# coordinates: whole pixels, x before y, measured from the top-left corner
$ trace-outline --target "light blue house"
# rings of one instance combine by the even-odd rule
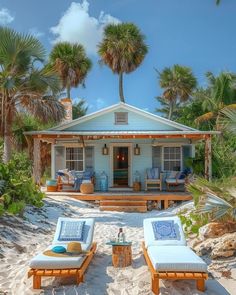
[[[195,143],[201,140],[205,140],[205,174],[207,178],[211,177],[211,135],[215,132],[207,131],[200,131],[153,114],[124,103],[119,103],[82,117],[75,120],[71,120],[48,130],[36,132],[29,132],[26,134],[34,136],[34,173],[36,180],[40,178],[40,141],[46,141],[51,143],[51,173],[53,178],[56,177],[56,171],[64,169],[80,171],[93,170],[98,180],[102,172],[105,172],[108,177],[109,187],[132,187],[135,176],[138,172],[141,178],[142,189],[145,184],[145,174],[147,168],[156,167],[164,173],[172,170],[182,171],[186,166],[185,162],[186,158],[195,156]],[[98,190],[99,181],[96,180]]]

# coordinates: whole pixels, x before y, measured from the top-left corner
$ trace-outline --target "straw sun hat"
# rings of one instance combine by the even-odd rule
[[[70,253],[74,253],[72,254],[77,253],[81,253],[82,251],[81,243],[77,242],[69,242],[67,246],[67,252]]]

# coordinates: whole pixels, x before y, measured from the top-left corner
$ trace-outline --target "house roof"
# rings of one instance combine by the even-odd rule
[[[61,124],[50,129],[51,130],[64,130],[73,126],[78,125],[92,119],[107,113],[117,110],[121,108],[125,110],[134,112],[139,114],[150,119],[157,121],[178,129],[181,130],[198,130],[187,126],[162,117],[143,110],[128,104],[121,102],[118,103],[103,109],[84,116],[67,123]]]
[[[205,135],[218,134],[221,132],[211,131],[201,131],[187,126],[162,117],[140,109],[125,103],[121,102],[113,105],[93,113],[84,116],[67,123],[61,124],[47,130],[39,131],[31,131],[23,133],[29,135],[47,137],[68,137],[85,136],[94,138],[99,137],[117,137],[121,136],[132,137],[137,137],[150,136],[150,138],[161,137],[170,137],[168,136],[177,137],[197,137],[201,138]],[[121,130],[115,129],[107,130],[99,130],[88,128],[88,130],[80,130],[79,125],[86,122],[94,119],[98,117],[120,109],[127,111],[133,112],[151,120],[155,122],[164,124],[174,129],[174,130]],[[78,129],[73,130],[72,126],[78,126]]]

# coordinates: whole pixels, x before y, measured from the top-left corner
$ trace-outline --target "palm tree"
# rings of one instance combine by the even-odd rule
[[[220,73],[216,78],[211,72],[207,72],[206,75],[207,76],[209,87],[200,93],[202,99],[204,99],[202,107],[206,112],[202,115],[196,118],[196,123],[199,124],[203,122],[212,121],[216,122],[216,129],[219,129],[220,125],[219,122],[221,115],[221,111],[225,109],[236,109],[236,92],[235,87],[236,77],[233,73],[224,72]]]
[[[88,108],[88,107],[85,100],[84,99],[80,99],[78,102],[73,104],[72,108],[72,112],[73,120],[83,116],[86,115]]]
[[[176,64],[171,68],[166,67],[159,75],[159,81],[160,87],[164,89],[164,91],[162,95],[164,99],[168,102],[169,106],[169,110],[168,119],[172,119],[173,112],[176,106],[180,102],[186,102],[191,96],[196,86],[197,82],[190,68]]]
[[[12,29],[0,27],[0,129],[0,134],[4,140],[4,145],[3,160],[5,163],[9,161],[11,156],[11,150],[12,126],[14,118],[18,112],[29,112],[41,119],[46,121],[50,118],[59,121],[64,117],[65,113],[63,105],[56,99],[54,94],[59,91],[59,79],[55,74],[53,70],[48,67],[44,67],[42,63],[45,57],[46,53],[42,45],[35,37],[18,33]],[[41,68],[36,68],[35,63],[41,64]]]
[[[231,132],[236,135],[236,110],[232,109],[228,109],[226,108],[221,111],[222,115],[220,122],[222,127],[226,128],[227,131]]]
[[[50,64],[54,66],[57,72],[61,78],[63,86],[67,92],[67,98],[71,97],[70,95],[71,87],[76,87],[80,84],[85,85],[85,80],[88,73],[92,66],[92,62],[86,55],[85,49],[82,45],[78,44],[72,44],[68,42],[60,42],[55,45],[52,50],[50,54]]]
[[[123,74],[126,73],[127,74],[135,70],[142,62],[148,50],[147,46],[144,41],[145,37],[141,33],[139,29],[132,23],[122,23],[120,24],[110,24],[105,27],[104,33],[104,37],[102,41],[98,46],[98,53],[101,58],[100,62],[107,65],[113,72],[119,75],[119,94],[121,102],[125,102],[123,90]]]

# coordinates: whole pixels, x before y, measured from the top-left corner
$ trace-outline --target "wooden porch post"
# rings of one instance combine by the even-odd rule
[[[40,139],[38,138],[34,138],[33,151],[33,177],[36,183],[39,184],[40,184],[41,176],[41,158]]]
[[[211,180],[212,176],[212,154],[211,139],[211,135],[207,135],[205,138],[205,178],[209,180]]]

